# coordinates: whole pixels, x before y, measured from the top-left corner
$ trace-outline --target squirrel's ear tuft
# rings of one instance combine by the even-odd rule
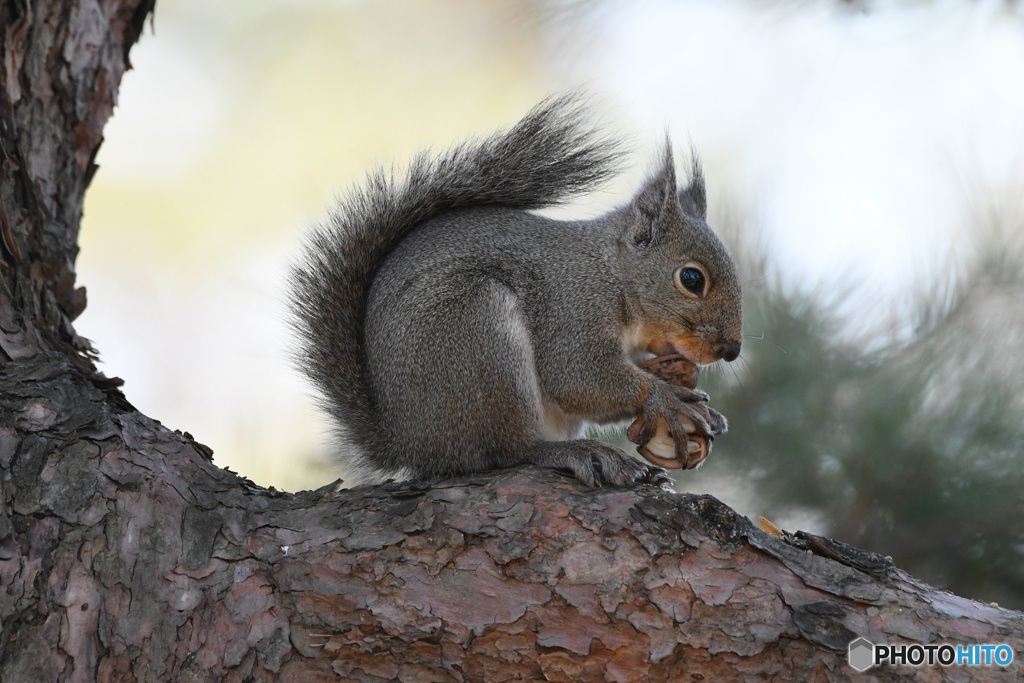
[[[676,195],[677,189],[673,156],[671,146],[666,142],[663,164],[657,173],[647,181],[631,202],[633,221],[631,232],[632,241],[637,246],[647,246],[657,241],[668,223],[665,219],[668,212],[679,210]]]
[[[679,192],[679,201],[681,206],[705,220],[707,208],[705,181],[700,160],[695,149],[691,149],[691,158],[690,179],[688,185]]]

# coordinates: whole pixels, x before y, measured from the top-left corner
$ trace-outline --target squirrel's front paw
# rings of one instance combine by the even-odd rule
[[[701,464],[709,454],[714,437],[727,430],[727,422],[724,416],[703,404],[707,395],[684,386],[667,387],[655,385],[643,404],[641,413],[628,428],[627,437],[638,445],[638,452],[652,464],[669,469],[692,469]]]

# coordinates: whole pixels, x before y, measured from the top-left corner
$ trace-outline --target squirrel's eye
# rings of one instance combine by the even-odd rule
[[[691,264],[679,268],[676,272],[676,281],[677,285],[682,292],[701,299],[706,293],[707,289],[707,279],[703,271],[698,267]]]

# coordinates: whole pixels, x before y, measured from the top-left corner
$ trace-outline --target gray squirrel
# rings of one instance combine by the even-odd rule
[[[586,125],[586,106],[576,94],[546,99],[507,131],[458,145],[438,155],[416,155],[404,177],[395,178],[378,169],[340,201],[324,223],[314,227],[291,274],[292,323],[299,337],[297,360],[320,394],[322,405],[337,420],[347,467],[364,480],[458,475],[528,464],[567,470],[587,485],[629,485],[664,472],[601,441],[579,438],[584,423],[608,424],[643,416],[641,442],[650,441],[660,420],[672,434],[679,457],[685,461],[688,434],[709,439],[726,428],[724,417],[703,405],[705,393],[666,381],[637,367],[646,354],[678,354],[698,366],[738,357],[741,341],[741,287],[730,255],[706,223],[705,182],[695,154],[688,185],[678,190],[671,150],[667,143],[663,163],[629,203],[593,220],[559,221],[533,212],[589,190],[613,175],[622,156],[618,142],[600,136]]]

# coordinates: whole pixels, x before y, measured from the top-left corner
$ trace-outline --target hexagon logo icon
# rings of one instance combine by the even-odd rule
[[[859,637],[849,644],[848,655],[848,662],[850,666],[859,672],[865,671],[874,665],[874,644],[863,637]]]

